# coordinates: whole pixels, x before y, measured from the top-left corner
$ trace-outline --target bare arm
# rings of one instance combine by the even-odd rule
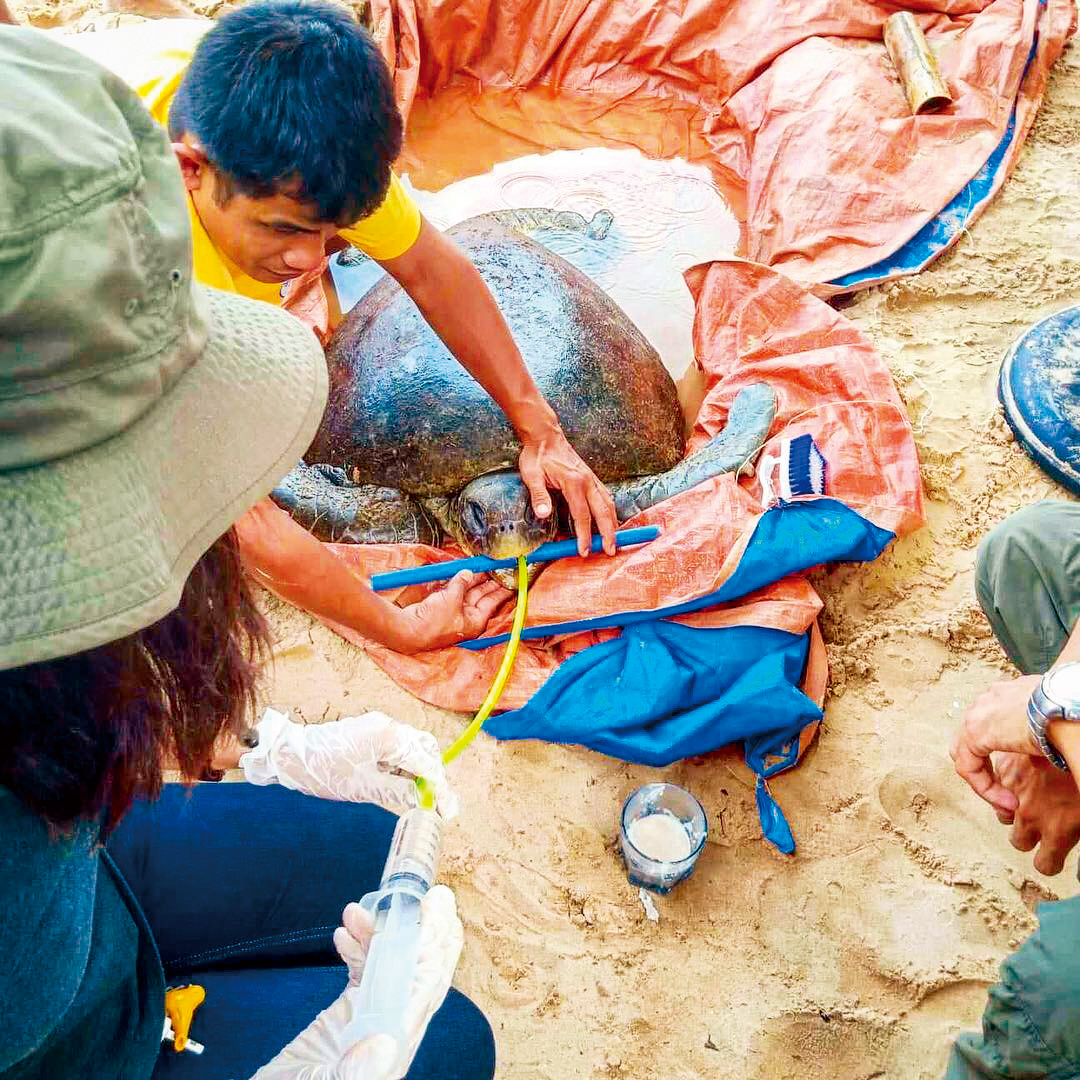
[[[460,248],[425,220],[415,244],[404,254],[381,264],[407,291],[433,329],[460,363],[489,393],[508,418],[524,445],[518,466],[538,517],[547,517],[553,510],[547,487],[561,490],[570,508],[582,553],[586,552],[594,518],[609,555],[614,551],[615,512],[611,496],[568,442],[556,416],[531,377],[505,321],[481,275]]]
[[[0,0],[0,24],[20,25],[14,16],[7,3],[6,0]]]
[[[1080,789],[1080,724],[1068,721],[1056,721],[1047,725],[1047,736],[1052,745],[1057,749],[1069,766],[1072,778]]]
[[[279,596],[317,615],[345,625],[367,638],[407,654],[449,645],[479,633],[508,593],[494,581],[459,574],[446,588],[433,593],[420,603],[401,609],[375,592],[326,547],[267,498],[235,523],[242,558],[255,579],[273,589]]]

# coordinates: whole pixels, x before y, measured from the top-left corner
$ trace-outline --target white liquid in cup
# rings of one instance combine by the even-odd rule
[[[668,811],[661,810],[633,820],[627,830],[627,836],[634,848],[652,861],[673,863],[683,861],[692,854],[693,849],[689,833],[681,820]]]

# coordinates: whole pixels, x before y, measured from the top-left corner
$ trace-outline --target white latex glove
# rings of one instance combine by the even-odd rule
[[[374,916],[358,903],[352,902],[345,907],[342,916],[342,925],[334,932],[333,939],[334,945],[339,955],[349,968],[349,987],[359,986],[369,947],[374,931]]]
[[[313,725],[298,724],[276,710],[267,708],[256,727],[259,738],[258,745],[238,760],[248,782],[262,786],[274,783],[318,797],[342,801],[375,803],[398,815],[419,804],[419,794],[413,778],[423,775],[434,788],[438,813],[446,820],[456,817],[460,805],[447,780],[437,741],[433,734],[399,723],[379,711]]]
[[[344,926],[335,931],[334,942],[350,970],[350,986],[275,1058],[258,1070],[252,1080],[398,1080],[407,1073],[432,1016],[446,998],[463,944],[463,931],[453,894],[445,885],[434,886],[421,901],[421,941],[406,1022],[407,1045],[399,1048],[392,1037],[379,1035],[348,1047],[344,1036],[359,1000],[358,986],[372,930],[371,920],[359,905],[350,904],[343,915]]]

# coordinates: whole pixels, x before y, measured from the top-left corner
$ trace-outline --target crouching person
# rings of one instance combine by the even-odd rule
[[[1018,850],[1034,852],[1034,868],[1045,874],[1058,874],[1080,837],[1080,557],[1080,503],[1048,501],[1025,508],[1004,521],[983,542],[977,564],[977,594],[997,638],[1023,675],[991,685],[971,706],[953,740],[952,753],[958,772],[993,809]],[[1040,929],[1003,963],[998,983],[991,987],[981,1035],[962,1035],[955,1044],[947,1073],[948,1080],[977,1077],[1010,1080],[1080,1076],[1080,896],[1039,906]]]

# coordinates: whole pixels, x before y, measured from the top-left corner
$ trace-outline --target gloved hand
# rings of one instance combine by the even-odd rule
[[[419,804],[419,795],[413,777],[424,776],[434,788],[437,811],[447,821],[458,814],[458,801],[447,781],[437,741],[431,734],[398,722],[376,711],[321,724],[303,725],[268,707],[257,725],[258,745],[238,760],[248,782],[262,786],[274,783],[318,797],[341,801],[373,802],[398,815]]]
[[[256,1073],[252,1080],[398,1080],[407,1072],[431,1018],[446,998],[463,944],[463,932],[452,891],[442,885],[433,887],[421,901],[421,939],[412,992],[404,1026],[408,1043],[400,1048],[391,1036],[374,1036],[349,1047],[344,1035],[360,1002],[358,986],[373,928],[369,915],[356,904],[348,905],[343,916],[344,926],[335,931],[334,942],[350,970],[349,987],[297,1037]]]
[[[339,955],[349,968],[349,987],[359,986],[368,951],[374,932],[374,915],[358,903],[352,902],[345,907],[342,916],[342,925],[334,932],[333,939],[334,945]]]

